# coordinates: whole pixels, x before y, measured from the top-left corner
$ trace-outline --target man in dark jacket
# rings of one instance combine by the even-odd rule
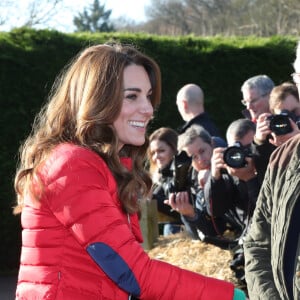
[[[225,140],[221,137],[221,133],[215,124],[212,120],[207,112],[205,112],[204,103],[204,94],[202,89],[196,84],[191,83],[185,85],[178,91],[176,99],[176,104],[179,112],[182,118],[186,123],[180,128],[177,131],[181,134],[185,133],[191,126],[195,125],[199,125],[205,129],[213,139],[218,139],[218,143],[226,144]],[[185,151],[181,151],[180,156],[180,161],[188,161],[189,159]]]
[[[270,116],[269,103],[270,94],[274,86],[274,83],[270,77],[266,75],[257,75],[247,79],[241,86],[241,90],[243,97],[241,101],[245,108],[242,112],[243,116],[255,123],[257,128],[253,143],[252,144],[252,150],[255,154],[255,163],[260,183],[262,182],[270,156],[276,147],[268,141],[270,134],[268,117]]]
[[[180,134],[185,132],[188,128],[195,124],[202,126],[212,136],[221,136],[219,130],[215,124],[209,116],[207,112],[205,112],[204,103],[204,94],[202,90],[199,85],[193,84],[186,84],[178,91],[176,99],[176,103],[179,112],[182,118],[186,122],[179,130]]]
[[[178,151],[185,150],[192,161],[190,172],[187,176],[191,179],[186,184],[186,191],[182,190],[172,195],[165,203],[169,205],[181,214],[181,218],[187,230],[193,239],[200,239],[218,246],[222,248],[228,248],[232,244],[236,244],[235,241],[224,239],[223,235],[228,233],[229,231],[233,234],[243,229],[241,224],[237,224],[236,220],[225,214],[212,219],[206,210],[206,204],[204,198],[203,189],[206,179],[210,172],[210,162],[213,149],[212,139],[208,132],[202,127],[198,125],[192,125],[187,131],[179,136],[178,145]]]
[[[205,186],[205,198],[208,205],[210,215],[214,217],[218,217],[225,214],[231,214],[236,215],[242,225],[242,230],[236,238],[238,244],[233,251],[233,258],[230,265],[240,283],[245,285],[244,266],[244,259],[242,243],[244,234],[247,230],[256,202],[260,187],[255,166],[253,157],[250,148],[255,132],[255,124],[251,121],[247,119],[238,119],[231,123],[227,130],[227,142],[232,147],[226,148],[216,148],[214,150],[211,162],[211,175]]]

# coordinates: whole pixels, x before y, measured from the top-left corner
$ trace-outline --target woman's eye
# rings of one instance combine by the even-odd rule
[[[129,94],[128,95],[127,94],[125,98],[127,99],[134,100],[138,97],[137,96],[136,94]]]

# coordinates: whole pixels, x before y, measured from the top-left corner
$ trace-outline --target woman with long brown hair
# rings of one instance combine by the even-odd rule
[[[178,133],[173,129],[166,127],[161,127],[152,132],[149,138],[149,145],[147,153],[149,164],[149,170],[153,184],[151,198],[156,200],[157,206],[159,227],[162,227],[162,231],[164,236],[180,232],[182,228],[183,223],[181,222],[180,215],[176,210],[172,210],[170,206],[164,203],[170,193],[174,191],[174,157],[177,153],[177,147]]]
[[[19,203],[14,211],[22,213],[22,248],[16,299],[70,299],[75,300],[110,299],[117,300],[138,298],[143,299],[233,299],[234,287],[230,283],[202,276],[149,258],[140,245],[142,237],[138,221],[139,199],[147,196],[151,187],[151,179],[143,167],[147,147],[146,129],[160,100],[161,90],[160,69],[154,61],[131,46],[102,44],[89,47],[80,53],[57,80],[47,104],[36,118],[32,132],[22,146],[20,164],[14,181]]]

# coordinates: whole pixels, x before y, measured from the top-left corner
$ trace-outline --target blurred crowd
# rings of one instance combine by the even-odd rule
[[[298,90],[296,85],[299,79],[292,73],[293,81],[282,83],[276,86],[271,78],[266,75],[257,75],[247,79],[241,84],[242,104],[246,107],[241,112],[241,118],[232,121],[226,130],[226,137],[222,136],[221,131],[216,125],[205,108],[204,92],[198,84],[190,83],[185,85],[177,91],[176,103],[179,113],[185,123],[179,128],[162,127],[151,133],[149,140],[148,155],[149,169],[153,182],[151,198],[157,202],[159,232],[164,236],[185,231],[191,239],[197,239],[231,251],[232,259],[230,266],[236,277],[246,292],[244,242],[252,222],[253,215],[271,155],[279,147],[287,141],[300,133],[300,106]]]

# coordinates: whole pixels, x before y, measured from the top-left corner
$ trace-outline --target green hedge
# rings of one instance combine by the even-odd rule
[[[0,33],[0,99],[1,103],[0,134],[0,176],[1,180],[0,199],[0,267],[1,271],[16,269],[19,261],[20,239],[20,217],[12,216],[12,207],[14,203],[13,180],[18,154],[19,145],[29,133],[35,115],[39,110],[47,95],[57,74],[68,61],[84,47],[97,43],[115,40],[136,45],[145,53],[151,56],[159,63],[162,72],[163,86],[162,103],[151,126],[151,131],[161,126],[168,126],[176,128],[182,123],[175,104],[176,93],[181,86],[191,82],[199,84],[204,89],[206,109],[221,128],[224,135],[227,126],[233,120],[241,117],[242,106],[240,102],[241,97],[240,86],[249,77],[260,74],[268,74],[277,84],[290,79],[296,43],[296,39],[292,37],[277,37],[267,38],[245,37],[200,37],[187,36],[183,37],[165,37],[141,34],[78,34],[67,34],[46,30],[38,31],[22,28],[6,33]]]

